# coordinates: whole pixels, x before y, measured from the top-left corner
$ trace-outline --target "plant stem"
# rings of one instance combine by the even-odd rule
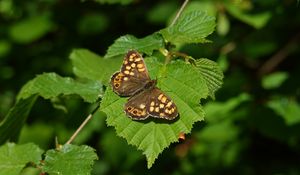
[[[93,115],[97,110],[100,106],[101,105],[97,105],[97,106],[88,116],[79,127],[70,138],[66,143],[67,144],[71,144],[71,143],[76,137],[82,129],[88,122],[93,116]]]
[[[170,25],[171,26],[173,26],[178,19],[182,12],[186,6],[189,0],[185,0],[181,7],[177,13],[175,17]]]

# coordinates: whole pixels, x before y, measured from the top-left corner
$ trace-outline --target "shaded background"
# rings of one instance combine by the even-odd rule
[[[76,140],[76,144],[88,144],[96,149],[100,159],[95,163],[93,174],[257,174],[300,174],[300,107],[299,102],[300,88],[300,62],[299,58],[300,24],[299,2],[291,0],[276,1],[272,0],[257,1],[253,0],[237,1],[200,1],[194,0],[189,3],[187,10],[198,9],[206,11],[217,18],[216,31],[208,38],[214,43],[185,45],[178,49],[182,52],[187,53],[196,58],[206,57],[219,63],[225,75],[223,87],[216,93],[216,100],[203,101],[207,115],[206,120],[195,125],[191,135],[186,135],[186,140],[172,145],[162,153],[151,169],[147,171],[145,157],[132,146],[128,146],[125,140],[116,136],[112,127],[106,127],[104,114],[98,113]],[[179,8],[182,1],[115,0],[108,3],[104,0],[73,1],[69,0],[33,0],[29,1],[15,0],[0,0],[0,120],[2,120],[15,101],[15,97],[22,86],[36,75],[45,72],[55,72],[63,76],[73,76],[69,55],[74,48],[86,48],[103,56],[114,40],[123,35],[130,34],[140,38],[162,29],[168,24]],[[55,135],[61,143],[65,142],[95,106],[84,103],[78,97],[68,96],[46,101],[40,98],[34,106],[20,136],[20,143],[34,142],[44,149],[53,148]],[[34,170],[28,169],[23,173],[34,174]]]

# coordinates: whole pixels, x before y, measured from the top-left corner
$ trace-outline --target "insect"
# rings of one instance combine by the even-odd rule
[[[124,107],[124,110],[127,115],[134,120],[144,120],[151,116],[151,117],[160,118],[171,120],[175,119],[178,115],[177,107],[170,97],[165,94],[160,89],[156,87],[157,80],[151,80],[143,58],[137,51],[131,50],[125,55],[123,63],[121,67],[121,70],[113,74],[110,82],[114,92],[120,96],[125,97],[130,97]]]

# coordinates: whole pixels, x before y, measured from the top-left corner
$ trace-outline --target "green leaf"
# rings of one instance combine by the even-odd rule
[[[224,76],[222,71],[216,62],[209,60],[210,59],[200,58],[202,59],[197,59],[195,63],[196,63],[196,67],[199,71],[205,80],[209,91],[209,95],[214,99],[215,97],[214,95],[217,90],[222,86],[223,81],[222,81]]]
[[[12,47],[10,42],[5,40],[0,40],[0,58],[5,56],[10,52],[11,48]]]
[[[218,19],[217,23],[218,22],[217,28],[218,34],[222,35],[222,36],[226,35],[229,31],[230,27],[230,23],[225,13],[219,13]]]
[[[271,17],[273,15],[269,12],[264,12],[256,14],[248,14],[241,10],[238,5],[230,3],[224,3],[225,7],[230,14],[236,18],[244,22],[249,25],[253,26],[254,28],[259,29],[265,26]]]
[[[107,3],[108,4],[115,4],[119,3],[120,4],[125,5],[129,4],[133,2],[133,0],[93,0],[99,3],[103,4]]]
[[[39,147],[31,143],[21,145],[17,145],[13,143],[8,143],[0,147],[0,174],[5,175],[19,175],[21,171],[25,166],[28,163],[33,163],[37,165],[41,159],[41,156],[43,152]]]
[[[32,96],[26,99],[20,99],[10,110],[3,121],[1,121],[0,126],[0,144],[2,144],[9,139],[15,141],[16,141],[22,126],[27,118],[31,108],[34,103],[36,99],[36,96]]]
[[[76,94],[80,96],[86,101],[91,103],[96,101],[101,94],[102,92],[102,88],[101,84],[95,81],[90,81],[85,83],[77,82],[70,78],[65,78],[58,75],[54,73],[46,73],[39,75],[35,78],[23,86],[18,96],[18,99],[23,98],[27,98],[35,94],[37,94],[41,96],[46,99],[50,99],[51,98],[56,97],[61,94],[65,95]]]
[[[16,42],[20,43],[24,43],[24,44],[32,42],[40,38],[53,29],[53,24],[47,16],[36,16],[24,20],[13,25],[12,26],[10,30],[10,37]]]
[[[209,122],[216,122],[221,120],[225,118],[229,115],[233,116],[232,115],[232,111],[236,108],[242,103],[250,100],[250,95],[243,93],[238,96],[230,99],[224,102],[211,102],[207,104],[204,106],[204,110],[206,114],[206,120]]]
[[[158,77],[158,82],[157,86],[169,96],[171,97],[177,106],[180,114],[178,120],[173,121],[161,122],[155,119],[151,119],[144,122],[135,121],[126,116],[123,110],[123,107],[126,102],[126,98],[122,98],[115,94],[109,86],[105,93],[100,109],[107,114],[107,124],[116,128],[117,135],[126,139],[129,144],[134,145],[145,154],[148,162],[148,168],[150,168],[160,153],[172,143],[178,141],[178,136],[181,132],[186,133],[190,133],[193,125],[195,122],[203,120],[204,114],[201,106],[199,103],[201,98],[206,98],[208,95],[208,90],[204,79],[202,79],[198,72],[192,66],[181,61],[172,62],[166,66],[156,61],[154,57],[150,57],[145,59],[150,74],[152,78]]]
[[[166,41],[177,44],[178,43],[203,43],[209,41],[204,38],[206,37],[214,31],[215,25],[215,18],[211,16],[209,16],[204,12],[198,11],[194,11],[188,13],[181,16],[174,25],[161,30],[160,33],[162,34]]]
[[[79,20],[78,24],[77,29],[80,34],[89,35],[94,35],[102,32],[106,30],[108,26],[108,20],[106,16],[100,13],[88,13]]]
[[[146,55],[151,55],[153,51],[153,50],[157,50],[160,48],[164,47],[164,44],[163,39],[159,34],[155,33],[153,34],[141,39],[139,39],[131,35],[126,35],[119,38],[108,48],[107,53],[105,56],[106,58],[111,57],[122,55],[122,56],[130,50],[132,49],[148,54]]]
[[[112,74],[119,69],[123,60],[123,57],[119,57],[107,59],[103,58],[88,50],[84,49],[75,49],[77,50],[73,50],[70,56],[73,66],[73,71],[78,77],[87,78],[93,80],[101,81],[103,84],[107,85]]]
[[[69,175],[73,174],[80,175],[88,175],[91,173],[92,167],[94,160],[98,159],[97,155],[94,151],[94,149],[88,146],[82,145],[84,146],[79,146],[67,144],[68,145],[64,145],[58,150],[47,150],[45,158],[44,165],[42,168],[43,171],[48,173],[50,175]]]
[[[285,98],[281,98],[279,99],[274,99],[269,101],[267,105],[272,109],[280,116],[284,119],[286,124],[288,125],[292,125],[296,124],[300,122],[300,106],[296,101]]]
[[[262,86],[266,89],[272,89],[280,87],[281,84],[289,77],[288,73],[284,72],[276,72],[274,73],[273,73],[269,75],[263,77],[262,82]]]

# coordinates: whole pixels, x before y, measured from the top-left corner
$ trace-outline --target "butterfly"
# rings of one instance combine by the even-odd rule
[[[112,87],[114,92],[120,96],[125,97],[130,97],[124,107],[124,110],[127,116],[128,116],[134,120],[144,120],[151,116],[155,118],[161,118],[169,120],[173,120],[178,116],[178,112],[177,107],[170,97],[169,97],[156,86],[158,80],[151,80],[143,58],[137,51],[131,50],[125,55],[123,63],[120,70],[112,75],[110,83]]]

